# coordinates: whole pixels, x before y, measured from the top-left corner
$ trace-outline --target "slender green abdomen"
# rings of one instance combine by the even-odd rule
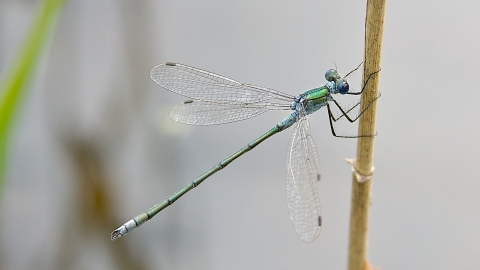
[[[188,184],[180,190],[171,196],[161,203],[153,207],[146,212],[146,215],[140,215],[134,218],[138,225],[138,226],[142,223],[151,218],[165,208],[170,205],[186,193],[200,184],[206,179],[215,173],[222,169],[228,165],[234,160],[247,152],[251,150],[259,144],[271,136],[283,130],[282,126],[280,123],[266,133],[250,143],[232,155],[222,161]]]
[[[298,113],[295,111],[267,132],[250,143],[232,155],[225,159],[197,178],[169,197],[162,202],[154,206],[147,211],[139,215],[128,221],[112,233],[111,239],[114,240],[126,234],[146,222],[162,210],[163,210],[189,191],[196,187],[206,179],[223,168],[242,155],[251,150],[265,140],[273,135],[286,129],[295,123]]]

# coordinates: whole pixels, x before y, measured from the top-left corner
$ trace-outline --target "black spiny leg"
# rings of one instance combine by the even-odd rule
[[[347,74],[343,77],[346,78],[351,74],[359,69],[359,68],[363,63],[362,61],[356,68],[352,70]]]
[[[332,120],[336,121],[334,117],[329,104],[327,103],[328,116],[331,130],[332,134],[334,137],[345,138],[351,138],[366,137],[364,136],[351,136],[337,135],[334,128]]]
[[[353,121],[348,117],[348,113],[358,106],[361,103],[359,102],[345,112],[344,111],[340,106],[336,100],[333,100],[342,112],[342,115],[337,118],[335,118],[332,114],[332,120],[335,122],[344,116],[348,119],[351,123],[358,119],[358,118],[365,110],[360,113]],[[363,86],[361,91],[357,92],[349,93],[345,93],[347,94],[354,95],[358,95],[362,94],[371,77],[375,74],[380,72],[381,70],[380,68],[379,70],[374,72],[369,75],[366,81],[364,86]],[[348,73],[345,77],[346,77],[350,74],[358,69],[363,62],[357,67],[357,68]],[[371,103],[377,99],[382,95],[379,92],[379,96],[370,103],[367,107],[368,108],[371,104]]]
[[[345,112],[344,110],[336,100],[332,98],[332,100],[342,113],[342,116],[335,118],[331,112],[328,102],[327,104],[327,108],[328,106],[330,112],[329,114],[335,122],[343,116],[345,116],[349,122],[353,123],[354,122],[370,107],[372,103],[378,99],[381,95],[381,93],[379,93],[379,96],[374,99],[361,111],[359,115],[354,118],[353,119],[348,116],[348,112],[349,112],[354,108],[360,104],[361,103],[358,103],[353,107]]]
[[[365,135],[349,136],[337,135],[333,126],[333,122],[335,122],[341,118],[341,117],[345,116],[350,123],[352,123],[359,119],[359,118],[371,105],[375,101],[381,96],[380,92],[378,96],[374,99],[361,111],[359,115],[354,118],[353,119],[349,117],[348,113],[358,106],[360,102],[355,105],[351,108],[345,111],[336,100],[332,98],[332,100],[342,113],[342,115],[337,118],[333,115],[331,108],[329,103],[327,103],[328,116],[332,134],[334,137],[347,138],[370,137],[376,136],[376,134],[372,135]],[[352,95],[357,95],[362,94],[368,82],[372,76],[380,71],[381,70],[371,73],[368,77],[361,91],[352,93],[346,93]],[[358,66],[357,68],[350,72],[347,76],[351,73],[359,68]]]
[[[334,137],[345,138],[351,138],[368,137],[372,137],[376,136],[376,134],[370,135],[366,135],[348,136],[338,135],[336,134],[334,129],[332,120],[336,121],[342,117],[343,116],[345,116],[349,122],[353,123],[354,122],[370,107],[370,105],[380,97],[380,93],[379,96],[370,102],[366,108],[356,117],[352,119],[348,116],[347,112],[351,111],[353,108],[345,112],[341,107],[336,101],[337,100],[333,100],[342,113],[342,116],[335,118],[331,110],[330,105],[331,104],[327,103],[328,116],[332,134]],[[358,104],[354,106],[355,108]]]
[[[362,94],[365,88],[368,83],[368,82],[373,75],[378,73],[382,70],[380,68],[379,70],[374,72],[370,74],[369,75],[363,87],[362,86],[362,90],[358,92],[347,93],[345,94],[354,95],[358,95]],[[354,72],[356,70],[355,68]],[[351,73],[350,71],[349,75]],[[357,68],[358,70],[358,67]]]
[[[372,137],[376,136],[376,134],[372,135],[357,135],[355,136],[337,135],[334,128],[332,120],[336,121],[335,117],[334,117],[330,107],[328,103],[327,104],[328,115],[331,130],[332,134],[334,137],[343,138],[351,138],[368,137]],[[355,120],[359,118],[357,116],[357,118]]]

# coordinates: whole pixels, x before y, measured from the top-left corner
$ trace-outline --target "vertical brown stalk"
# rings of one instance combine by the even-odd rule
[[[366,257],[367,243],[368,219],[370,200],[370,196],[372,180],[361,183],[357,180],[355,173],[353,173],[350,227],[348,266],[348,270],[360,270],[369,267]],[[386,0],[367,0],[367,6],[365,28],[365,39],[364,76],[363,82],[364,84],[368,75],[380,69],[381,51],[383,32],[385,5]],[[355,166],[359,174],[366,175],[372,175],[374,137],[360,137],[358,140],[356,161]],[[366,112],[360,117],[358,134],[375,134],[376,130],[375,126],[376,114],[376,102],[374,102]],[[362,95],[360,112],[373,100],[378,96],[378,85],[380,72],[371,78]]]

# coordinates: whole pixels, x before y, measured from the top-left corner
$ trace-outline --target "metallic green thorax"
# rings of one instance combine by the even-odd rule
[[[304,106],[306,114],[310,114],[318,110],[327,104],[327,102],[331,99],[329,87],[326,85],[306,91],[304,94],[303,93],[305,102]]]
[[[312,105],[316,104],[323,103],[326,101],[327,101],[328,88],[324,86],[322,86],[317,88],[316,88],[306,91],[304,94],[307,101],[312,103]]]

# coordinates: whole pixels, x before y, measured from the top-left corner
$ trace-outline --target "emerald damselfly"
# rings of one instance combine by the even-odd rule
[[[291,221],[300,239],[306,242],[313,242],[319,235],[322,224],[321,210],[317,187],[321,177],[319,160],[315,144],[310,132],[308,116],[326,105],[332,134],[336,137],[348,138],[369,137],[375,135],[363,135],[353,136],[337,135],[332,123],[343,117],[353,123],[359,118],[378,97],[369,103],[356,117],[352,118],[347,114],[360,103],[345,111],[333,97],[334,94],[360,95],[364,90],[365,86],[358,92],[351,92],[346,77],[358,69],[360,65],[343,77],[334,69],[328,70],[325,75],[327,81],[324,85],[307,91],[299,95],[294,96],[271,89],[253,85],[241,83],[226,77],[182,64],[167,62],[154,67],[150,74],[152,79],[161,86],[171,91],[192,99],[175,106],[170,113],[170,118],[179,123],[195,125],[212,125],[230,123],[254,117],[270,110],[292,110],[293,112],[267,132],[216,165],[163,201],[125,223],[111,234],[111,240],[115,240],[143,224],[189,191],[245,153],[251,150],[259,144],[273,135],[290,127],[294,126],[290,141],[290,149],[287,156],[287,168],[286,193],[288,209]],[[338,118],[333,115],[329,102],[333,102],[342,113]],[[365,85],[372,76],[375,72],[368,76]]]

